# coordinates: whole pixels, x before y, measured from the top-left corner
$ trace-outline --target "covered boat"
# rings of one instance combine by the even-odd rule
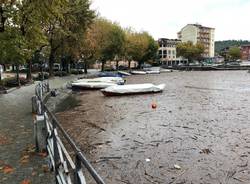
[[[114,86],[118,85],[116,83],[108,82],[77,82],[70,84],[72,85],[72,89],[101,89],[113,86]]]
[[[174,71],[170,69],[169,69],[161,69],[160,72],[163,73],[169,73]]]
[[[98,75],[98,77],[121,77],[122,75],[118,73],[108,72],[99,72]]]
[[[145,75],[147,73],[144,71],[132,71],[129,73],[136,75]]]
[[[160,71],[158,70],[150,70],[146,71],[146,74],[160,74]]]
[[[125,82],[125,80],[123,78],[119,77],[97,77],[99,78],[84,79],[79,79],[75,81],[74,82],[74,83],[85,82],[109,82],[119,84],[124,84]]]
[[[165,84],[155,85],[150,83],[146,83],[144,84],[139,84],[121,85],[111,86],[101,90],[104,95],[109,96],[126,95],[138,94],[153,93],[162,92],[165,87]]]
[[[122,71],[118,71],[118,75],[119,74],[123,76],[130,76],[131,74],[127,72]]]

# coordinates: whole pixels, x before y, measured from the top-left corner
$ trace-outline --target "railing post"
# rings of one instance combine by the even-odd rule
[[[80,177],[79,179],[78,173],[81,169],[81,162],[79,158],[78,153],[76,153],[75,158],[75,163],[74,178],[74,183],[77,184],[81,184]]]
[[[55,175],[56,184],[58,184],[57,177],[59,173],[58,174],[58,170],[60,162],[59,154],[57,145],[56,132],[56,127],[57,127],[55,122],[52,118],[52,123],[53,129],[52,133],[53,145],[53,152],[55,167],[54,169]]]

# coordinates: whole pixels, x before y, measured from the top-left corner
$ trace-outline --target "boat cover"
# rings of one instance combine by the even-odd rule
[[[143,84],[137,84],[121,85],[111,86],[101,90],[103,91],[101,92],[112,93],[123,94],[127,94],[132,93],[130,94],[137,93],[155,92],[159,92],[161,91],[165,88],[165,84],[155,85],[150,83],[147,83]]]

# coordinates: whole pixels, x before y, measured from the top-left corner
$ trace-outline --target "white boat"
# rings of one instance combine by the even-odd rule
[[[89,82],[93,83],[95,82],[97,83],[102,82],[113,83],[120,84],[124,84],[125,82],[125,80],[123,78],[119,77],[97,77],[99,78],[85,79],[79,79],[73,82],[73,83],[77,83],[82,82],[80,83],[84,82],[88,82],[89,84]]]
[[[118,71],[118,75],[119,74],[126,76],[131,76],[131,74],[127,72],[122,71]]]
[[[145,74],[160,74],[160,71],[158,70],[150,70],[145,72],[147,73]]]
[[[160,72],[163,73],[168,73],[173,72],[173,70],[167,69],[161,69]]]
[[[101,89],[113,86],[114,86],[118,85],[116,83],[108,82],[78,82],[70,84],[72,85],[72,89]]]
[[[162,92],[165,87],[165,84],[155,85],[150,83],[146,83],[144,84],[137,84],[121,85],[111,86],[101,90],[104,95],[109,96],[127,95],[137,94],[154,93]]]
[[[147,73],[144,71],[132,71],[129,73],[136,75],[145,75]]]

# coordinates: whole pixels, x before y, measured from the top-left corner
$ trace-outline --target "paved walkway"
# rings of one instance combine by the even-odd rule
[[[23,87],[12,92],[8,94],[0,95],[0,184],[48,184],[53,183],[54,177],[53,173],[49,173],[47,166],[47,161],[43,154],[37,154],[34,150],[33,127],[31,108],[31,98],[34,94],[34,90],[35,84]],[[57,88],[61,86],[66,82],[72,80],[76,76],[69,76],[71,77],[57,78],[50,81],[50,86],[53,88]]]

